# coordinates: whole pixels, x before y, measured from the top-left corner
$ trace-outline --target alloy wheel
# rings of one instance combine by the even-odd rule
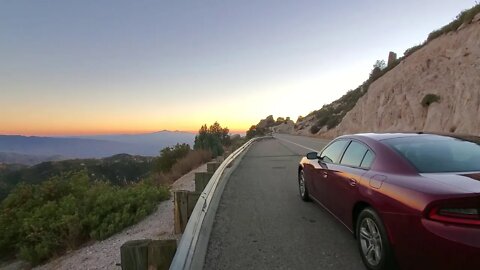
[[[373,219],[366,217],[361,221],[359,230],[360,234],[360,240],[361,248],[363,255],[370,265],[377,266],[382,259],[382,239],[381,234],[377,225]]]
[[[302,170],[299,175],[299,187],[300,195],[303,197],[305,197],[305,186],[304,173]]]

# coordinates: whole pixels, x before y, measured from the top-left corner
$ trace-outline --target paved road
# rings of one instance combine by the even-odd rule
[[[225,188],[217,213],[209,244],[204,269],[364,269],[353,238],[349,231],[322,208],[313,203],[306,203],[300,200],[296,180],[296,172],[300,155],[315,149],[320,151],[327,142],[311,138],[282,135],[276,139],[262,140],[251,147],[231,176]]]

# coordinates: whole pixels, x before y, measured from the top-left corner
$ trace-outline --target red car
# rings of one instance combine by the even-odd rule
[[[326,209],[353,233],[357,240],[362,260],[368,269],[458,269],[480,269],[480,143],[477,137],[468,138],[450,135],[395,133],[387,134],[363,134],[340,136],[327,145],[320,153],[312,152],[301,160],[298,171],[299,190],[301,198],[306,201],[312,199]]]

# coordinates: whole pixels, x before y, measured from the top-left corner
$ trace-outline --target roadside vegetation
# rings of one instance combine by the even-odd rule
[[[115,186],[105,181],[90,182],[86,171],[74,173],[68,173],[54,177],[37,185],[21,183],[0,203],[0,253],[4,256],[15,255],[35,265],[53,256],[61,254],[66,250],[74,249],[82,244],[91,240],[101,240],[106,238],[126,227],[139,221],[155,210],[158,202],[169,198],[168,188],[153,185],[152,183],[142,182],[124,187]]]
[[[480,3],[479,3],[469,9],[465,10],[458,14],[455,20],[439,29],[434,31],[429,34],[427,40],[420,44],[412,47],[405,51],[403,56],[399,58],[389,65],[387,66],[383,60],[377,60],[375,63],[368,79],[357,88],[349,91],[339,99],[329,104],[323,106],[321,109],[314,111],[307,115],[307,117],[314,115],[315,120],[315,124],[311,126],[310,131],[313,134],[317,134],[321,129],[328,130],[334,128],[342,121],[347,112],[351,110],[362,96],[367,92],[370,85],[375,81],[397,66],[399,63],[412,54],[422,48],[431,41],[447,33],[457,30],[462,24],[471,22],[475,15],[480,14]],[[251,130],[251,134],[261,132],[252,127]],[[435,100],[431,102],[439,102]]]
[[[47,162],[30,167],[0,165],[0,187],[5,187],[0,204],[0,260],[21,259],[36,265],[92,241],[105,239],[131,225],[137,223],[155,210],[158,203],[170,197],[169,185],[186,173],[217,156],[228,153],[243,143],[244,139],[239,136],[229,136],[229,128],[224,128],[217,122],[209,127],[205,125],[200,128],[193,149],[187,144],[180,144],[162,149],[157,157],[145,157],[122,154],[102,159],[88,159]]]
[[[21,165],[2,165],[6,168],[0,168],[0,201],[5,198],[16,185],[23,182],[31,184],[39,184],[55,176],[61,175],[63,173],[85,171],[91,181],[104,181],[119,186],[124,186],[138,182],[147,177],[151,172],[154,165],[153,163],[154,157],[133,156],[126,154],[121,154],[101,159],[78,159],[59,161],[54,161],[44,162],[30,167]]]
[[[214,124],[207,128],[207,125],[203,125],[200,129],[198,134],[195,138],[195,142],[194,147],[195,150],[206,150],[211,152],[214,158],[223,154],[224,152],[224,147],[228,147],[230,144],[229,128],[222,128],[218,122],[215,122]]]

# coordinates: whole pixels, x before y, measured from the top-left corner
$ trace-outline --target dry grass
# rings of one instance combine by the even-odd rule
[[[163,185],[170,185],[176,180],[190,171],[207,162],[212,159],[212,155],[209,151],[201,150],[193,150],[195,151],[190,151],[187,155],[176,162],[168,173],[158,173],[155,177],[158,184]]]

